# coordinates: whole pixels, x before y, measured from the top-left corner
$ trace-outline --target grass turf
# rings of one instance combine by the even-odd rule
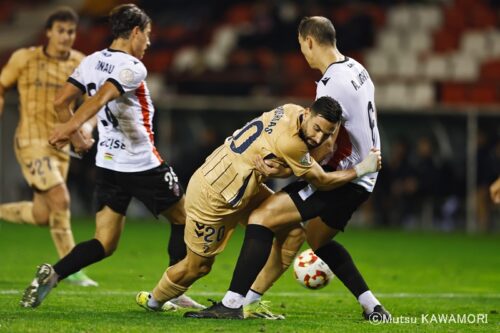
[[[265,296],[272,301],[274,311],[286,314],[287,319],[283,321],[248,320],[240,321],[183,319],[181,312],[165,313],[149,313],[136,306],[134,298],[137,291],[152,289],[162,274],[168,262],[166,250],[169,228],[167,223],[134,220],[127,222],[118,250],[113,256],[88,268],[87,273],[101,284],[98,288],[75,287],[62,282],[37,309],[24,309],[19,307],[20,294],[33,277],[37,265],[43,262],[54,263],[57,258],[47,229],[29,226],[0,223],[0,332],[236,332],[413,332],[417,330],[424,332],[500,332],[500,237],[496,235],[478,235],[417,233],[389,230],[349,230],[337,238],[351,253],[371,288],[387,308],[401,323],[386,323],[375,326],[361,319],[361,310],[356,301],[337,279],[321,291],[311,291],[298,286],[289,270]],[[243,232],[235,233],[224,253],[219,256],[211,273],[193,286],[189,294],[208,306],[207,297],[220,300],[228,285],[241,244]],[[440,315],[487,314],[487,323],[435,323],[433,317]],[[74,236],[79,241],[92,238],[94,227],[92,220],[73,221]],[[468,316],[470,321],[478,317]]]

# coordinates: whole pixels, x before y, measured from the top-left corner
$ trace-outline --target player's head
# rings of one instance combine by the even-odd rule
[[[310,149],[318,146],[330,137],[339,128],[341,121],[342,109],[339,103],[334,99],[325,95],[316,100],[311,106],[312,107],[306,109],[301,127],[301,131],[302,137]]]
[[[48,47],[55,52],[64,54],[68,52],[72,47],[76,37],[76,31],[78,20],[78,14],[72,9],[68,7],[61,7],[61,8],[52,13],[46,20],[45,27],[46,35],[48,39]]]
[[[151,19],[142,9],[133,4],[123,4],[112,9],[109,15],[109,20],[111,27],[112,36],[114,40],[121,39],[128,40],[130,43],[132,55],[138,58],[142,58],[146,49],[150,45]]]
[[[302,53],[311,67],[315,68],[315,51],[325,47],[329,48],[332,47],[336,47],[336,31],[331,21],[325,17],[319,16],[313,16],[311,17],[304,17],[301,21],[298,28],[298,39]]]

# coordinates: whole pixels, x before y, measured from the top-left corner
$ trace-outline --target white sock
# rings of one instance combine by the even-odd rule
[[[358,300],[361,305],[366,313],[368,314],[374,311],[374,307],[377,305],[380,305],[380,303],[372,293],[370,290],[369,290],[359,295]]]
[[[262,295],[250,289],[247,294],[244,301],[244,305],[246,305],[258,302],[261,300],[262,296]]]
[[[237,293],[231,291],[227,291],[222,301],[223,305],[229,308],[235,309],[240,307],[243,305],[245,298],[244,296]]]
[[[152,294],[150,292],[148,299],[148,304],[147,302],[148,307],[156,309],[161,307],[162,305],[162,304],[155,300]]]

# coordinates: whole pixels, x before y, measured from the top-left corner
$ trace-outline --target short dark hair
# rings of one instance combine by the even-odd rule
[[[112,9],[109,15],[109,20],[111,27],[111,31],[113,39],[122,38],[129,39],[130,34],[134,27],[138,26],[143,32],[147,25],[151,22],[151,18],[140,8],[133,4],[124,4],[116,7]]]
[[[339,122],[341,120],[342,112],[342,108],[340,104],[334,99],[328,96],[323,96],[314,101],[311,107],[311,113],[321,116],[330,122],[335,123]]]
[[[58,21],[63,22],[72,22],[76,24],[78,23],[79,17],[78,15],[72,8],[68,7],[60,7],[48,17],[45,24],[45,28],[46,30],[51,29],[54,23],[54,22]]]
[[[299,35],[303,38],[310,36],[314,38],[319,44],[324,45],[336,45],[336,32],[334,27],[331,21],[327,18],[320,16],[314,16],[312,17],[304,17],[301,21],[299,25],[298,30]]]

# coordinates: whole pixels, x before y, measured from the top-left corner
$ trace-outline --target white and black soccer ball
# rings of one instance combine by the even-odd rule
[[[334,275],[326,263],[317,256],[315,254],[312,249],[308,249],[299,254],[294,261],[294,275],[299,284],[310,289],[320,289],[326,286],[333,279]]]

